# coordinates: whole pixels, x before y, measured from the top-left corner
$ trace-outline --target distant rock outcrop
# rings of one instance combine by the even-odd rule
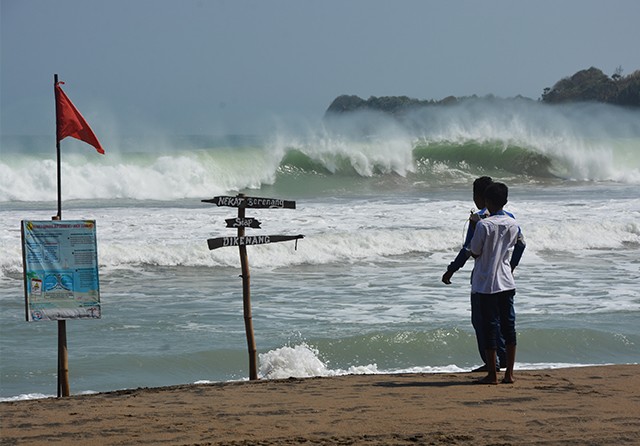
[[[600,102],[623,106],[640,107],[640,69],[627,76],[621,76],[622,69],[618,68],[615,74],[610,77],[597,68],[591,67],[559,81],[552,88],[545,88],[539,101],[551,104],[573,102]],[[461,97],[449,96],[441,100],[422,100],[410,98],[406,96],[388,96],[378,97],[372,96],[366,100],[354,95],[340,95],[332,102],[326,111],[325,116],[334,116],[339,114],[365,110],[382,112],[397,116],[401,116],[414,109],[425,106],[448,105],[471,99],[477,99],[477,96]]]
[[[581,71],[559,81],[551,88],[546,88],[542,95],[541,100],[546,103],[586,102],[585,101],[608,103],[625,106],[640,107],[640,69],[627,76],[621,76],[621,67],[610,77],[597,68],[593,67]]]
[[[395,115],[406,113],[408,110],[424,106],[448,102],[449,103],[458,101],[453,97],[446,98],[441,101],[412,99],[406,96],[391,96],[377,97],[373,96],[366,100],[354,95],[340,95],[330,105],[326,111],[326,114],[337,114],[362,110],[378,111],[388,113]]]

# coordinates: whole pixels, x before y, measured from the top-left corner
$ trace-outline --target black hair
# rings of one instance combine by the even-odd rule
[[[489,201],[493,204],[501,208],[507,203],[508,199],[508,187],[503,183],[498,182],[494,182],[488,186],[484,192],[485,201]]]
[[[482,196],[487,187],[493,183],[493,181],[491,177],[487,176],[483,176],[476,179],[473,184],[473,194],[477,196]]]

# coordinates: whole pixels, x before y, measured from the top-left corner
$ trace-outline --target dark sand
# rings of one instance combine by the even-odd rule
[[[481,375],[468,373],[450,374],[357,375],[336,377],[148,388],[63,398],[0,403],[1,445],[373,445],[640,445],[640,365],[607,366],[516,372],[516,384],[484,385],[473,384]]]

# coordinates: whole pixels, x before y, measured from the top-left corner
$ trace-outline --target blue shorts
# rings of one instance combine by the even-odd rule
[[[516,291],[515,289],[492,294],[486,294],[478,293],[481,311],[485,330],[486,344],[487,349],[496,350],[498,343],[498,331],[499,329],[507,345],[516,345],[515,317],[514,298]]]

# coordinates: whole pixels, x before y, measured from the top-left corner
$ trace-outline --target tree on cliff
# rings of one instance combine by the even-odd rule
[[[434,104],[434,101],[430,101],[414,99],[404,96],[388,96],[378,97],[372,96],[366,100],[354,95],[340,95],[330,105],[326,112],[328,114],[337,114],[359,110],[370,110],[379,111],[392,114],[400,114],[412,108]]]
[[[548,103],[560,103],[584,101],[590,101],[629,106],[640,106],[640,71],[636,71],[628,76],[621,76],[622,70],[619,66],[615,74],[610,77],[597,68],[592,67],[588,69],[579,71],[572,76],[560,80],[551,88],[546,88],[542,94],[541,101]]]

